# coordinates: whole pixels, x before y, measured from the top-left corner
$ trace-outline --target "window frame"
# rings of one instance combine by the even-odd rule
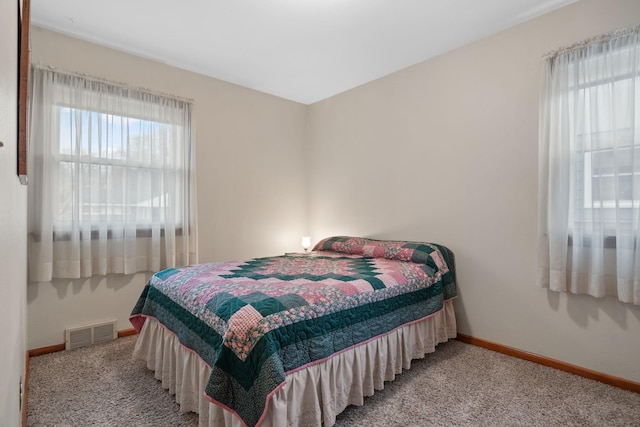
[[[173,168],[162,168],[157,166],[129,163],[120,159],[107,159],[89,154],[84,156],[62,153],[61,144],[61,134],[62,110],[67,109],[73,114],[74,110],[98,115],[98,121],[101,115],[114,116],[124,120],[135,120],[173,127],[183,127],[181,124],[172,123],[168,120],[161,121],[154,117],[145,117],[135,114],[131,114],[127,111],[118,111],[114,109],[102,109],[89,108],[82,105],[73,105],[66,103],[54,103],[53,108],[55,112],[54,129],[57,140],[53,145],[57,149],[50,158],[57,168],[64,162],[79,165],[100,165],[110,167],[133,167],[161,173],[168,171],[172,174],[179,175],[183,170],[179,161],[173,162]],[[52,227],[54,241],[68,241],[72,239],[73,221],[68,221],[64,225],[58,214],[58,218],[52,218]],[[182,200],[175,201],[169,209],[173,209],[176,216],[174,236],[183,236],[185,220],[179,206],[185,203],[186,197],[183,192]],[[153,236],[155,227],[149,222],[136,226],[136,238],[147,238]],[[99,240],[101,229],[92,222],[90,228],[91,240]],[[108,240],[114,239],[114,230],[123,224],[109,223],[106,230]],[[165,236],[165,219],[163,218],[159,230],[161,238]],[[173,134],[181,134],[184,129],[179,129]],[[181,144],[189,144],[189,141],[181,141]],[[157,106],[162,103],[156,102]]]
[[[635,133],[629,128],[620,129],[613,126],[608,132],[612,133],[629,132],[629,139],[628,144],[616,148],[612,142],[608,148],[585,149],[583,139],[605,133],[604,131],[575,135],[575,140],[571,149],[574,157],[574,166],[576,170],[573,183],[575,190],[571,196],[574,200],[573,208],[570,212],[569,246],[574,246],[573,231],[575,224],[587,224],[595,222],[587,218],[586,214],[579,215],[578,211],[584,212],[600,209],[605,213],[615,209],[621,209],[631,213],[640,206],[640,197],[621,200],[626,204],[632,205],[620,207],[621,199],[600,199],[601,207],[588,206],[588,202],[594,203],[593,198],[593,179],[596,175],[590,167],[591,174],[587,168],[587,156],[592,160],[594,154],[610,151],[627,149],[632,150],[640,150],[640,141],[633,141],[631,136]],[[638,80],[637,86],[640,86],[640,76],[636,76],[631,72],[622,72],[614,77],[571,85],[569,89],[573,95],[570,102],[570,110],[576,109],[574,100],[581,96],[579,91],[585,91],[600,86],[607,86],[627,80]],[[606,227],[603,244],[605,248],[616,248],[615,227]],[[581,246],[589,247],[593,245],[591,236],[584,236],[581,240]],[[640,178],[640,170],[622,173],[626,176],[631,174],[631,180],[635,177]],[[571,63],[569,70],[575,69],[576,65]],[[636,129],[635,135],[640,134]],[[621,50],[629,48],[625,46]]]

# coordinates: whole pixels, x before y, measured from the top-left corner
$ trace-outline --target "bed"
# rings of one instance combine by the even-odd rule
[[[455,315],[452,302],[456,295],[453,253],[444,246],[429,243],[377,240],[342,236],[323,239],[308,253],[253,259],[242,262],[212,263],[162,271],[153,275],[133,309],[130,320],[139,334],[134,352],[136,358],[143,359],[170,393],[175,394],[181,410],[199,413],[199,426],[236,426],[333,425],[337,415],[349,405],[362,405],[364,399],[411,365],[411,361],[435,350],[436,345],[456,336]]]

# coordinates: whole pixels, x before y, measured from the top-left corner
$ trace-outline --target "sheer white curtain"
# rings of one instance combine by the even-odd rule
[[[545,58],[540,114],[539,168],[539,284],[556,291],[590,294],[596,297],[615,296],[621,301],[640,306],[640,26],[608,34],[551,54]]]
[[[30,118],[29,245],[29,271],[31,281],[49,281],[53,278],[76,278],[113,273],[129,274],[141,271],[153,271],[197,262],[197,237],[194,144],[192,125],[192,105],[188,101],[83,76],[56,71],[45,67],[33,67],[32,72],[32,88]]]

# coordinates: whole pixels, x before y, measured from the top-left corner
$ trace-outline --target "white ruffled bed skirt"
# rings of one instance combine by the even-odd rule
[[[362,405],[364,397],[384,388],[384,381],[394,380],[396,375],[409,368],[413,359],[421,358],[435,350],[436,345],[456,337],[456,324],[453,301],[445,301],[444,309],[432,316],[417,322],[404,326],[372,340],[337,354],[322,362],[288,374],[284,385],[273,396],[260,426],[334,425],[337,415],[349,405]],[[148,368],[155,371],[155,376],[170,393],[175,395],[182,412],[193,411],[199,413],[199,427],[230,426],[244,426],[239,418],[229,411],[208,401],[203,392],[210,375],[210,368],[198,355],[179,344],[177,337],[152,318],[147,318],[136,342],[134,357],[145,360]]]

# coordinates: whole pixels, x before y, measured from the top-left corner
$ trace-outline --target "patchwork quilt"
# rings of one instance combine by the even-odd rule
[[[130,321],[139,332],[147,317],[153,317],[176,335],[182,345],[196,352],[212,369],[205,393],[211,401],[232,411],[249,427],[258,424],[265,413],[269,398],[284,384],[286,374],[314,363],[318,363],[334,354],[391,331],[405,324],[422,319],[442,310],[444,301],[456,296],[452,254],[447,248],[434,244],[375,240],[349,237],[332,237],[319,242],[311,253],[252,259],[244,262],[212,263],[162,271],[154,275],[144,289],[131,315]]]

